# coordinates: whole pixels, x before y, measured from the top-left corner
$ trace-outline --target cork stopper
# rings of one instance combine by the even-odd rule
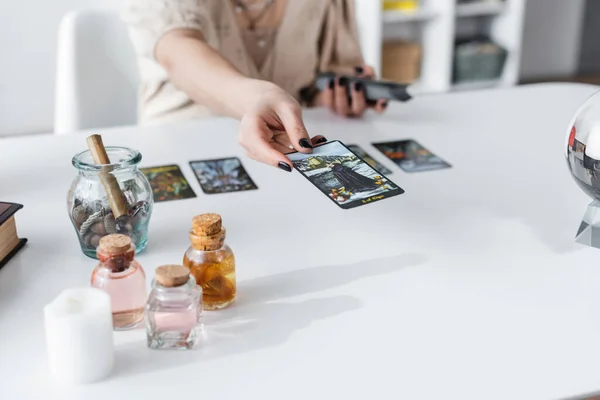
[[[198,215],[192,219],[192,229],[190,233],[190,239],[194,249],[202,251],[214,251],[219,249],[223,246],[226,232],[225,228],[222,225],[222,219],[219,214],[209,213]]]
[[[190,238],[193,248],[197,250],[206,251],[213,251],[218,250],[223,246],[226,233],[226,228],[222,227],[220,232],[214,235],[208,236],[197,236],[193,234],[195,233],[190,233]]]
[[[132,245],[132,241],[130,237],[126,235],[120,234],[111,234],[101,238],[99,242],[98,250],[104,253],[111,255],[118,255],[127,253],[130,249]]]
[[[222,225],[222,220],[220,214],[208,213],[195,216],[192,220],[192,229],[193,233],[197,236],[211,236],[217,234],[221,231]]]
[[[189,269],[183,266],[179,265],[163,265],[156,268],[155,273],[156,281],[161,285],[165,287],[176,287],[181,286],[188,282],[190,275]]]

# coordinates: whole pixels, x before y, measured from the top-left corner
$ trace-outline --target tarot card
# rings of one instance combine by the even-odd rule
[[[238,158],[234,157],[232,158],[210,160],[192,161],[190,164],[200,184],[203,191],[207,194],[213,194],[251,190],[258,189],[258,188],[245,169]]]
[[[341,208],[347,209],[371,203],[404,193],[404,190],[399,187],[338,141],[332,141],[314,148],[313,154],[295,153],[287,154],[297,170]]]
[[[178,165],[166,165],[164,166],[151,167],[139,169],[146,176],[149,181],[153,191],[154,201],[157,202],[177,200],[191,198],[195,198],[196,195],[181,171]]]
[[[437,170],[451,167],[451,165],[422,146],[417,142],[413,140],[403,140],[401,141],[378,143],[373,143],[374,148],[375,147],[406,172],[417,172]]]
[[[346,146],[359,157],[369,164],[370,166],[384,174],[390,175],[393,172],[377,161],[364,151],[360,146],[351,144]]]

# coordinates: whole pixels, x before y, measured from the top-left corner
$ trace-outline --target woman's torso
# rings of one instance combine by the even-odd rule
[[[198,29],[202,31],[205,41],[245,75],[253,78],[272,81],[300,100],[300,90],[313,84],[316,72],[326,70],[335,70],[344,66],[361,65],[362,59],[354,26],[352,0],[277,0],[273,7],[280,7],[272,25],[253,30],[245,29],[243,17],[236,9],[233,0],[129,0],[124,16],[128,23],[137,52],[141,78],[139,105],[139,123],[154,123],[214,115],[208,108],[193,102],[186,93],[176,88],[170,81],[167,73],[157,61],[152,53],[157,40],[170,29],[183,28]],[[262,39],[267,43],[258,43]]]

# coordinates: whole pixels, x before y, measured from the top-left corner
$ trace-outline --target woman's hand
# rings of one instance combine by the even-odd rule
[[[190,29],[176,29],[164,35],[157,45],[156,52],[157,59],[165,69],[174,85],[185,91],[195,102],[207,106],[218,113],[241,119],[239,141],[250,157],[256,160],[291,172],[293,165],[285,154],[295,150],[305,153],[311,153],[314,145],[326,142],[325,138],[321,136],[310,138],[303,123],[301,107],[293,97],[273,83],[246,77],[216,50],[205,42],[201,32]]]
[[[311,139],[307,132],[302,119],[302,108],[295,99],[282,89],[271,83],[263,81],[253,81],[254,87],[249,92],[257,94],[252,107],[242,117],[238,139],[250,158],[277,167],[288,172],[292,172],[292,163],[285,154],[296,150],[303,153],[311,153],[314,145],[328,141],[322,136],[316,136]]]
[[[366,100],[364,87],[362,83],[357,82],[349,88],[349,83],[347,79],[343,77],[337,77],[329,82],[329,86],[318,94],[316,101],[317,105],[329,108],[336,114],[347,117],[361,117],[368,108],[372,108],[379,113],[383,113],[387,107],[388,99],[381,99],[371,103]],[[360,66],[355,68],[355,75],[365,79],[373,79],[375,74],[373,68],[369,66]],[[347,96],[350,92],[350,97]]]

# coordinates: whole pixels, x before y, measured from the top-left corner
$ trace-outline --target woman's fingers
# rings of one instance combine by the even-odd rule
[[[271,144],[274,149],[283,154],[286,155],[290,153],[295,152],[295,150],[289,146],[282,145],[278,143],[274,142],[271,143]]]
[[[257,161],[277,167],[291,173],[293,165],[287,156],[283,155],[286,151],[286,147],[274,142],[269,142],[263,139],[259,139],[247,153],[249,157]],[[287,149],[288,153],[289,149]]]
[[[279,119],[289,138],[292,146],[298,151],[304,153],[311,153],[313,146],[303,121],[302,118],[302,111],[300,105],[296,103],[289,102],[280,104],[275,110]]]
[[[334,96],[335,78],[331,78],[328,84],[328,87],[323,90],[320,96],[321,96],[321,105],[332,110],[334,110]]]
[[[327,141],[327,140],[324,136],[320,135],[319,135],[312,137],[311,141],[314,147],[315,146],[328,142]]]
[[[352,103],[351,107],[353,115],[357,117],[361,117],[364,113],[367,107],[364,89],[364,84],[359,81],[354,83],[351,93],[352,93]]]
[[[368,79],[374,79],[375,77],[375,73],[374,69],[370,66],[366,65],[362,65],[360,66],[356,66],[355,68],[355,72],[356,76]]]
[[[273,141],[278,144],[281,145],[287,149],[285,152],[290,152],[290,150],[294,150],[289,137],[285,131],[273,131]]]
[[[348,97],[348,79],[345,77],[337,77],[337,83],[334,89],[334,104],[335,112],[340,115],[347,116],[350,114],[350,107]]]
[[[273,137],[273,133],[262,119],[254,115],[246,116],[242,119],[238,140],[249,156],[253,159],[279,168],[291,172],[292,164],[290,160],[284,154],[286,146],[271,141]]]
[[[376,103],[373,107],[373,108],[377,113],[381,114],[386,111],[388,104],[388,100],[386,99],[381,99],[376,102]]]
[[[273,131],[273,144],[275,149],[284,153],[285,154],[295,151],[286,133],[281,131]],[[313,147],[327,142],[327,139],[322,135],[317,135],[311,138],[311,140]]]

